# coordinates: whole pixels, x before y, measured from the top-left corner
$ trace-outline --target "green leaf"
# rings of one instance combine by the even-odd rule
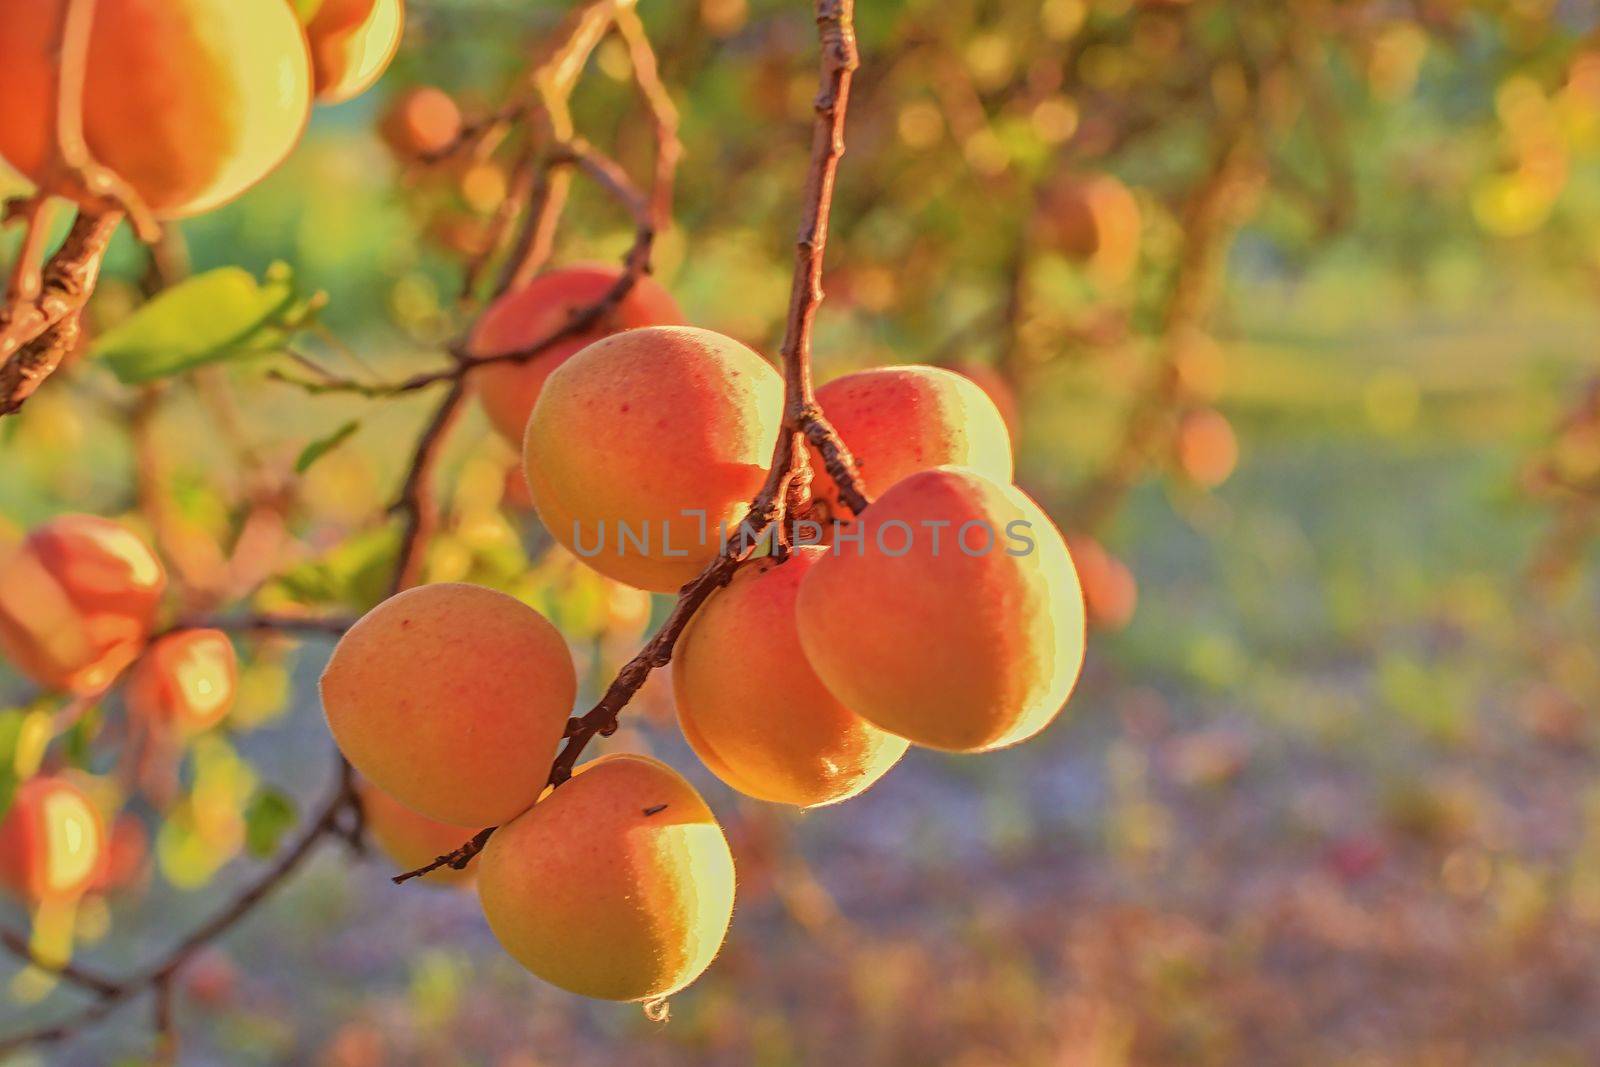
[[[206,363],[279,351],[292,333],[304,326],[324,302],[319,294],[306,299],[298,295],[290,269],[280,263],[269,269],[261,282],[240,268],[226,267],[197,275],[159,294],[98,340],[92,351],[125,383],[136,384],[167,377]]]
[[[285,833],[295,824],[296,814],[293,802],[284,792],[268,787],[257,793],[251,801],[246,814],[246,845],[251,854],[258,857],[264,857],[275,853]]]
[[[347,422],[332,433],[309,443],[300,453],[295,464],[295,472],[303,474],[320,458],[341,444],[350,437],[359,429],[360,419],[354,419]]]

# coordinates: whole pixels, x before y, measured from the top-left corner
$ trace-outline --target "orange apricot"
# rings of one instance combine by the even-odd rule
[[[129,713],[149,724],[191,733],[210,728],[227,715],[237,694],[238,668],[234,646],[226,634],[216,629],[195,629],[169,634],[155,641],[132,667],[123,692]]]
[[[1137,199],[1121,181],[1107,174],[1067,175],[1048,186],[1041,199],[1039,221],[1046,243],[1072,259],[1082,262],[1097,279],[1109,284],[1125,282],[1132,274],[1138,259],[1142,227],[1141,214]]]
[[[402,0],[322,0],[305,27],[312,57],[314,96],[321,103],[339,103],[357,96],[376,83],[398,50],[404,26],[404,6]]]
[[[478,861],[479,896],[491,930],[508,953],[536,976],[570,992],[602,999],[635,1002],[663,997],[684,988],[705,970],[720,948],[732,916],[735,880],[732,856],[720,826],[696,790],[671,767],[642,755],[607,755],[581,765],[569,783],[555,789],[525,814],[495,832]]]
[[[1131,620],[1137,604],[1137,582],[1131,570],[1093,538],[1086,535],[1073,535],[1068,538],[1069,549],[1082,586],[1088,624],[1097,628],[1112,631],[1124,629]]]
[[[309,114],[311,73],[306,40],[291,5],[282,0],[99,0],[94,4],[83,96],[83,134],[92,158],[120,176],[158,217],[180,217],[201,213],[235,197],[276,167],[299,140]],[[57,184],[51,168],[56,140],[55,106],[60,30],[67,0],[33,0],[0,5],[0,100],[0,156],[50,193],[81,198],[81,190]]]
[[[776,372],[754,352],[734,340],[704,329],[672,326],[625,331],[589,345],[550,374],[530,419],[523,451],[528,484],[539,515],[556,539],[606,576],[645,590],[673,591],[689,581],[719,553],[724,532],[731,537],[766,476],[781,419],[782,383]]]
[[[442,583],[409,589],[374,607],[341,638],[321,679],[321,696],[329,727],[344,756],[367,780],[416,812],[452,825],[481,827],[505,822],[530,806],[542,790],[576,697],[576,672],[562,635],[543,616],[507,594],[474,585]]]
[[[805,660],[796,628],[794,602],[802,579],[826,553],[825,548],[799,546],[782,565],[769,558],[750,563],[704,603],[680,638],[671,665],[679,723],[687,740],[707,767],[731,787],[758,799],[807,807],[836,802],[857,795],[885,774],[903,756],[908,743],[869,724],[831,696]]]
[[[1202,488],[1214,488],[1226,481],[1236,467],[1239,455],[1237,438],[1227,418],[1214,409],[1202,408],[1185,412],[1179,421],[1174,441],[1175,460],[1180,473]]]
[[[1056,716],[1075,684],[1084,651],[1084,607],[1076,573],[1062,536],[1041,509],[1020,490],[964,468],[941,467],[909,475],[882,495],[852,527],[846,529],[802,581],[796,603],[799,634],[806,657],[826,687],[842,703],[877,726],[919,745],[954,751],[984,751],[1018,742],[1038,732]]]
[[[419,814],[370,784],[363,781],[358,787],[365,827],[378,847],[400,872],[413,870],[455,850],[483,827],[464,827],[443,823]],[[423,876],[422,881],[437,886],[460,885],[472,879],[472,868],[457,870],[445,865]]]
[[[136,534],[115,522],[88,515],[68,514],[43,524],[0,562],[0,651],[24,674],[46,688],[85,694],[102,691],[138,654],[148,636],[167,578],[153,550]]]
[[[99,877],[105,858],[106,833],[99,813],[80,788],[65,778],[41,775],[19,785],[0,828],[0,883],[26,904],[73,900],[88,890]]]
[[[639,327],[682,324],[682,314],[670,294],[652,278],[642,276],[612,310],[591,328],[558,342],[528,361],[491,363],[473,373],[479,397],[491,425],[510,443],[520,446],[531,413],[548,376],[584,347],[610,334]],[[546,273],[495,300],[479,321],[468,345],[475,356],[484,357],[516,351],[556,332],[575,313],[601,300],[623,275],[619,268],[604,265],[582,264]]]
[[[422,86],[407,90],[392,102],[386,110],[378,126],[379,135],[400,160],[409,161],[432,156],[449,148],[460,134],[463,122],[459,107],[451,96],[436,87]]]
[[[817,401],[856,460],[866,494],[871,499],[915,471],[946,465],[968,466],[1001,481],[1010,481],[1014,473],[1011,440],[1004,416],[980,386],[969,377],[940,367],[909,365],[876,368],[853,373],[831,381],[817,390]],[[822,470],[820,456],[813,451],[814,497],[829,504],[832,516],[842,520],[850,516],[838,499],[837,488]]]

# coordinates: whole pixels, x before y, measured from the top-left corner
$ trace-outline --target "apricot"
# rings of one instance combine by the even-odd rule
[[[1214,488],[1226,481],[1236,467],[1239,454],[1237,439],[1229,422],[1221,413],[1208,407],[1184,412],[1179,421],[1174,441],[1175,460],[1180,473],[1202,488]]]
[[[938,367],[910,365],[870,369],[840,377],[817,389],[817,400],[854,457],[868,498],[873,498],[913,472],[943,465],[966,466],[1007,482],[1013,477],[1013,459],[1010,434],[1001,411],[977,383],[961,374]],[[836,487],[822,470],[820,456],[813,451],[813,496],[829,505],[833,517],[843,520],[851,513],[840,504]]]
[[[1131,620],[1137,605],[1137,582],[1131,570],[1093,538],[1086,535],[1075,535],[1068,538],[1068,545],[1083,591],[1087,621],[1092,627],[1112,631],[1124,629]]]
[[[233,644],[226,634],[216,629],[196,629],[170,634],[155,641],[136,662],[127,679],[124,696],[129,714],[147,723],[191,734],[213,726],[229,713],[238,691],[238,664]]]
[[[1068,257],[1085,264],[1090,273],[1103,282],[1113,284],[1127,281],[1137,264],[1143,222],[1137,199],[1121,181],[1107,174],[1064,176],[1047,187],[1042,197],[1039,220],[1045,242]]]
[[[766,558],[748,565],[701,607],[679,640],[671,666],[679,723],[687,740],[706,766],[731,787],[758,799],[807,807],[835,802],[857,795],[881,777],[903,756],[908,743],[867,723],[831,695],[805,661],[796,627],[794,603],[802,579],[826,554],[825,548],[799,546],[784,564]]]
[[[640,277],[619,304],[592,328],[555,344],[528,361],[490,364],[474,372],[478,395],[492,426],[508,441],[519,447],[535,403],[550,373],[588,345],[618,331],[648,326],[682,324],[682,314],[670,294],[650,277]],[[468,344],[475,356],[490,356],[522,349],[557,331],[575,313],[599,301],[619,280],[623,271],[612,266],[584,264],[551,271],[498,298],[481,317]]]
[[[311,52],[314,95],[319,102],[328,104],[346,101],[367,90],[378,80],[398,50],[404,24],[404,6],[401,0],[322,0],[305,28]]]
[[[459,847],[479,830],[480,826],[463,827],[440,822],[417,813],[368,783],[362,782],[358,788],[365,826],[381,851],[394,865],[397,871],[414,870]],[[434,885],[460,885],[472,879],[472,868],[457,870],[446,866],[429,873],[421,880]]]
[[[835,698],[877,726],[919,745],[954,751],[984,751],[1018,742],[1038,732],[1055,717],[1075,684],[1084,652],[1085,616],[1078,580],[1062,535],[1038,506],[1018,489],[964,468],[942,467],[910,475],[886,491],[803,578],[796,602],[799,635],[808,661]]]
[[[421,86],[405,91],[389,106],[379,124],[378,131],[380,136],[400,160],[409,161],[428,157],[444,151],[454,143],[462,130],[462,115],[453,97],[436,87]]]
[[[290,4],[280,0],[98,0],[94,6],[83,98],[83,134],[92,158],[120,176],[158,217],[180,217],[201,213],[235,197],[273,170],[298,142],[309,115],[312,73],[306,40]],[[0,156],[38,185],[48,181],[56,142],[57,55],[65,0],[0,4],[0,114]],[[48,192],[78,198],[80,190],[52,185]]]
[[[671,592],[691,580],[719,553],[724,530],[731,538],[764,480],[781,419],[782,383],[776,372],[754,352],[734,340],[701,328],[666,326],[627,331],[592,343],[550,374],[529,422],[524,447],[525,471],[537,511],[554,538],[606,576],[642,589]]]
[[[165,572],[153,551],[140,537],[119,524],[90,515],[66,514],[38,527],[0,563],[0,650],[23,673],[43,687],[87,695],[104,689],[138,654],[147,638],[166,584]]]
[[[538,977],[572,993],[609,1000],[634,1001],[662,998],[685,987],[706,969],[723,943],[733,909],[735,872],[727,840],[704,801],[687,781],[667,765],[641,755],[615,754],[581,764],[573,778],[493,836],[478,861],[479,896],[491,930],[509,954]]]
[[[374,607],[341,638],[321,679],[321,696],[330,731],[344,756],[371,783],[421,815],[454,825],[482,827],[507,821],[532,805],[543,787],[576,697],[576,672],[560,632],[541,615],[509,595],[469,584],[442,583],[405,590]]]
[[[1016,391],[1008,377],[998,368],[990,364],[971,362],[964,362],[953,366],[953,370],[971,380],[987,395],[1001,415],[1014,445],[1021,432],[1021,410]]]
[[[41,775],[19,785],[0,828],[0,883],[28,905],[76,899],[98,880],[106,851],[106,834],[101,817],[80,787],[65,778]]]

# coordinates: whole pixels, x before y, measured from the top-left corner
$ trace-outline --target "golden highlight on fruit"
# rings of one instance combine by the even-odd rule
[[[733,860],[723,832],[697,791],[673,769],[649,757],[619,753],[581,764],[573,778],[513,822],[496,831],[478,861],[480,899],[491,930],[509,954],[542,980],[579,995],[618,1001],[650,1000],[680,991],[704,971],[721,947],[731,918],[735,885]]]
[[[404,6],[402,0],[322,0],[314,15],[305,27],[312,57],[314,93],[319,102],[329,104],[352,99],[376,83],[398,50],[404,26]]]
[[[723,530],[731,537],[765,478],[781,419],[782,382],[772,367],[744,345],[708,330],[673,326],[631,330],[600,340],[573,356],[549,376],[529,422],[524,448],[526,476],[539,515],[556,539],[601,573],[637,588],[672,592],[695,577],[720,550]]]
[[[529,361],[490,364],[474,372],[473,378],[486,415],[495,429],[510,443],[520,446],[532,411],[546,380],[554,370],[591,343],[620,331],[649,326],[682,324],[682,314],[671,295],[655,280],[647,276],[639,278],[619,304],[592,328],[557,343]],[[601,300],[623,275],[621,269],[606,265],[581,264],[548,272],[497,299],[480,318],[469,344],[473,353],[480,357],[517,351],[557,331],[577,312]]]
[[[62,777],[40,776],[20,784],[0,828],[0,883],[24,902],[34,904],[75,899],[89,889],[98,878],[105,858],[106,833],[100,816],[78,785]]]
[[[406,806],[437,821],[478,828],[505,822],[528,808],[541,792],[576,698],[576,670],[561,634],[543,616],[505,593],[467,584],[443,583],[414,588],[393,596],[368,612],[339,642],[321,679],[322,702],[330,729],[342,752],[359,773]]]
[[[795,598],[803,578],[826,554],[824,547],[800,547],[781,566],[769,558],[749,564],[700,608],[679,641],[671,666],[679,722],[686,738],[707,767],[733,788],[758,799],[807,807],[840,801],[857,795],[884,775],[904,754],[908,743],[871,725],[833,697],[811,669],[802,653],[795,620]]]
[[[984,751],[1018,742],[1038,732],[1056,716],[1075,684],[1085,648],[1084,607],[1076,573],[1060,532],[1038,506],[1021,491],[964,468],[942,467],[912,475],[888,489],[849,531],[856,541],[841,536],[801,583],[796,605],[801,644],[811,665],[835,698],[869,721],[916,744],[953,751]]]
[[[0,651],[18,670],[45,688],[85,694],[101,691],[137,656],[149,633],[166,583],[166,575],[154,552],[137,534],[114,522],[90,515],[68,514],[43,524],[0,563]]]
[[[482,826],[463,827],[436,821],[416,812],[366,781],[357,786],[365,827],[378,847],[399,872],[417,869],[456,849],[473,836]],[[422,883],[438,886],[460,886],[473,878],[473,868],[458,870],[444,865],[422,877]]]
[[[280,0],[96,0],[84,86],[83,133],[93,158],[123,178],[158,217],[181,217],[203,212],[234,198],[275,168],[299,140],[310,110],[311,71],[306,39],[289,3]],[[65,0],[30,0],[0,4],[0,139],[0,155],[37,185],[47,182],[56,139],[57,54]],[[81,190],[51,187],[48,192],[76,198]]]
[[[841,377],[817,389],[817,398],[830,422],[854,455],[867,497],[874,498],[912,472],[944,465],[966,466],[1006,483],[1014,476],[1010,434],[1004,416],[978,383],[964,375],[938,367],[909,365],[869,369]],[[832,516],[845,520],[850,514],[838,501],[837,488],[824,474],[813,481],[813,494],[830,505]],[[821,471],[821,457],[812,451],[813,468]]]
[[[224,632],[213,629],[197,629],[170,634],[154,642],[132,667],[123,694],[129,713],[149,724],[170,727],[186,733],[201,731],[221,721],[231,708],[237,693],[238,673],[237,657],[232,642]]]

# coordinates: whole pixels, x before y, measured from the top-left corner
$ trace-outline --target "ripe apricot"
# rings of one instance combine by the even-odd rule
[[[77,785],[62,777],[38,776],[20,785],[0,826],[0,883],[27,904],[76,899],[98,880],[105,857],[106,832],[99,813]]]
[[[341,638],[320,681],[323,706],[333,737],[350,763],[376,786],[419,813],[452,825],[481,827],[506,821],[531,806],[543,787],[575,699],[577,674],[561,634],[541,615],[509,595],[469,584],[442,583],[409,589],[374,607]]]
[[[682,314],[670,294],[650,277],[640,277],[616,307],[592,328],[559,342],[528,361],[493,363],[473,373],[480,400],[492,425],[507,440],[520,447],[531,412],[547,378],[558,367],[589,344],[618,331],[648,326],[682,324]],[[526,285],[500,296],[480,318],[469,344],[472,352],[479,357],[512,352],[541,340],[568,322],[571,315],[599,301],[621,279],[621,269],[605,265],[581,264],[544,273]]]
[[[430,156],[443,151],[452,145],[461,132],[462,118],[458,105],[452,97],[436,87],[420,86],[406,91],[390,104],[378,126],[380,136],[400,160],[409,161]]]
[[[538,977],[575,994],[631,1002],[662,997],[684,988],[704,971],[719,950],[731,918],[736,880],[732,857],[723,832],[697,791],[669,766],[644,756],[617,753],[581,765],[572,779],[492,836],[479,861],[479,896],[490,927],[507,952]]]
[[[158,217],[179,217],[201,213],[237,196],[277,166],[299,139],[310,111],[311,73],[307,42],[290,4],[280,0],[98,0],[94,6],[83,96],[83,135],[94,160],[121,176]],[[65,0],[0,4],[0,114],[0,155],[37,185],[47,181],[56,141],[57,54]],[[79,197],[79,189],[51,187],[47,192]]]
[[[184,733],[198,732],[216,724],[230,711],[237,693],[238,667],[234,646],[226,634],[216,629],[196,629],[170,634],[155,641],[132,667],[123,694],[129,713],[149,724],[173,728]]]
[[[380,849],[400,872],[413,870],[455,850],[483,827],[462,827],[440,822],[419,814],[370,784],[362,781],[358,788],[365,826]],[[457,870],[445,865],[424,876],[422,881],[435,885],[459,885],[472,879],[472,868]]]
[[[312,57],[314,94],[320,103],[337,103],[351,99],[372,86],[384,72],[398,49],[404,25],[404,6],[401,0],[322,0],[305,29]]]
[[[951,367],[958,373],[970,379],[987,395],[1001,415],[1014,445],[1021,432],[1021,411],[1016,391],[1011,382],[1001,370],[990,364],[971,362],[964,362]]]
[[[671,592],[693,578],[720,551],[723,529],[731,537],[766,475],[781,418],[782,384],[776,372],[754,352],[730,338],[698,328],[669,326],[631,330],[597,341],[572,357],[549,376],[529,421],[523,453],[529,488],[540,516],[555,538],[602,574],[639,588]]]
[[[1137,199],[1121,181],[1107,174],[1065,176],[1048,186],[1041,200],[1040,221],[1046,243],[1072,259],[1083,262],[1094,276],[1110,285],[1128,280],[1137,264],[1143,222]]]
[[[1131,570],[1093,538],[1086,535],[1075,535],[1068,538],[1069,549],[1082,587],[1088,624],[1097,628],[1112,631],[1124,629],[1131,620],[1137,604],[1137,582]]]
[[[0,649],[18,670],[46,688],[89,694],[104,689],[138,654],[149,633],[167,579],[154,552],[140,537],[119,524],[90,515],[68,514],[39,526],[0,565]]]
[[[1077,576],[1061,534],[1039,507],[1018,489],[963,468],[943,467],[910,475],[882,495],[803,579],[795,605],[801,643],[812,668],[839,701],[876,725],[920,745],[955,751],[983,751],[1022,741],[1054,719],[1076,681],[1084,650],[1084,609]]]
[[[911,365],[874,368],[840,377],[817,389],[817,401],[856,460],[867,497],[873,498],[913,472],[943,465],[963,465],[1008,483],[1014,475],[1010,434],[1003,415],[981,387],[969,377],[940,367]],[[813,496],[828,503],[833,517],[843,520],[851,514],[839,502],[836,485],[821,472],[813,481]],[[820,456],[813,452],[813,469],[822,471]]]
[[[1227,418],[1214,409],[1202,408],[1188,411],[1180,418],[1174,442],[1176,464],[1182,474],[1201,488],[1214,488],[1226,481],[1236,467],[1239,453],[1237,439]]]
[[[748,565],[701,607],[680,639],[671,665],[679,722],[686,738],[707,767],[731,787],[759,799],[805,807],[835,802],[857,795],[886,773],[905,752],[908,743],[867,723],[831,695],[805,661],[796,629],[794,603],[801,580],[826,553],[824,547],[799,547],[781,566],[769,558]]]

